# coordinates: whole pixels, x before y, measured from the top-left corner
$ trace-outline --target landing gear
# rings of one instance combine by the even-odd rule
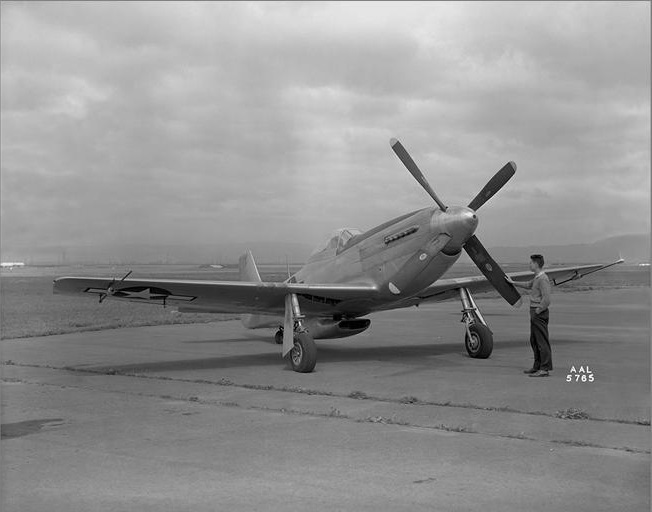
[[[483,359],[487,358],[491,355],[493,348],[493,336],[468,289],[460,288],[460,297],[463,305],[462,316],[462,321],[465,325],[465,347],[470,357]]]
[[[304,332],[295,333],[294,338],[294,345],[289,355],[289,359],[292,369],[297,372],[304,373],[308,373],[312,372],[316,364],[317,356],[317,349],[314,340],[307,331],[302,331]]]
[[[468,333],[465,334],[465,347],[470,357],[477,358],[488,358],[492,352],[493,346],[493,340],[492,333],[489,328],[481,324],[473,324],[468,327]]]
[[[283,327],[281,326],[275,335],[275,343],[279,345],[282,345],[283,341]]]
[[[300,310],[298,298],[295,294],[287,294],[285,301],[285,317],[283,326],[276,334],[275,338],[278,344],[279,336],[283,347],[282,351],[283,357],[287,357],[293,370],[300,373],[308,373],[312,372],[316,364],[317,356],[317,349],[313,338],[303,324],[303,316]]]

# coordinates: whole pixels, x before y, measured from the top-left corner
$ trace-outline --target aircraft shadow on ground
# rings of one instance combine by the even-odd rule
[[[324,363],[375,361],[399,362],[403,364],[414,363],[415,366],[422,366],[424,358],[430,358],[452,354],[460,354],[460,362],[472,360],[466,355],[463,343],[424,344],[412,345],[376,346],[371,345],[363,347],[348,345],[318,344],[318,365]],[[286,364],[280,357],[280,348],[272,340],[271,345],[278,349],[271,352],[253,354],[235,355],[166,361],[159,361],[121,365],[111,365],[82,368],[93,372],[122,374],[137,373],[150,373],[223,369],[243,367],[272,367]],[[510,348],[529,348],[529,341],[520,339],[497,342],[493,350],[502,350]],[[581,343],[581,340],[562,339],[553,341],[553,351],[555,345]],[[241,338],[229,340],[214,340],[215,343],[231,341],[259,341],[266,338]],[[450,366],[450,361],[446,362],[441,363]],[[208,339],[205,343],[211,343]]]

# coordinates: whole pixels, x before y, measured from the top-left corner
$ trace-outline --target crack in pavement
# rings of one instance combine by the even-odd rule
[[[49,365],[27,364],[3,361],[3,365],[31,368],[38,368],[98,375],[115,375],[143,379],[169,381],[246,389],[262,391],[272,391],[339,398],[345,398],[384,403],[393,403],[420,406],[433,406],[469,409],[536,416],[542,416],[570,421],[578,421],[572,418],[563,418],[555,414],[543,411],[526,411],[505,407],[482,406],[474,404],[464,403],[426,401],[413,397],[403,397],[399,399],[369,395],[360,391],[354,391],[348,394],[294,387],[279,387],[271,385],[239,384],[225,378],[215,381],[203,379],[190,379],[176,378],[158,375],[151,375],[134,372],[125,372],[109,369],[95,370],[86,368],[66,367],[60,367]],[[650,426],[650,420],[628,420],[612,418],[599,418],[587,416],[580,419],[584,421],[604,422],[620,424]]]
[[[318,418],[344,420],[359,423],[376,423],[466,434],[485,435],[491,437],[540,442],[550,442],[570,446],[606,449],[634,453],[649,454],[650,450],[624,446],[616,447],[581,441],[558,439],[542,439],[522,434],[512,434],[504,432],[489,432],[467,427],[448,425],[444,423],[432,424],[423,424],[405,419],[393,414],[389,418],[381,415],[357,417],[342,413],[336,408],[331,406],[330,411],[326,412],[290,407],[279,407],[245,404],[232,400],[212,400],[193,396],[142,392],[131,390],[98,389],[94,386],[58,384],[15,378],[2,378],[2,382],[20,383],[32,385],[53,387],[61,389],[80,389],[184,402],[221,407],[237,407],[241,409]],[[191,384],[229,386],[243,389],[319,395],[340,399],[398,403],[404,405],[431,405],[424,402],[404,402],[389,399],[381,400],[356,393],[355,397],[345,395],[319,393],[309,389],[307,393],[293,389],[278,389],[270,386],[263,389],[246,385],[227,384],[201,380],[175,379],[166,377],[146,376],[135,374],[118,374],[122,377],[179,382]],[[59,371],[71,371],[70,368],[60,368],[43,365],[14,365],[25,367],[38,368]],[[84,370],[72,370],[78,373],[95,374],[100,372]],[[546,415],[558,420],[560,419],[550,415]],[[113,375],[103,372],[102,375]],[[491,412],[506,412],[501,410]],[[476,407],[481,410],[487,409]]]

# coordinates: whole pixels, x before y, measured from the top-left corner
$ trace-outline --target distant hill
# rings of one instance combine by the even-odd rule
[[[607,238],[593,243],[579,244],[518,247],[493,247],[488,250],[497,262],[516,263],[527,261],[532,253],[541,253],[549,263],[588,263],[613,261],[621,257],[625,259],[626,263],[635,264],[646,262],[650,262],[650,234],[631,234]]]

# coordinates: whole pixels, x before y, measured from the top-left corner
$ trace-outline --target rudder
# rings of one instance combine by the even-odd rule
[[[239,276],[241,281],[254,282],[263,282],[251,251],[247,249],[247,252],[239,258]],[[277,327],[282,324],[282,318],[278,318],[274,316],[257,314],[242,314],[241,321],[244,327],[251,329],[271,327]]]
[[[239,275],[241,281],[256,282],[262,282],[261,278],[252,253],[249,249],[247,252],[239,258]]]

